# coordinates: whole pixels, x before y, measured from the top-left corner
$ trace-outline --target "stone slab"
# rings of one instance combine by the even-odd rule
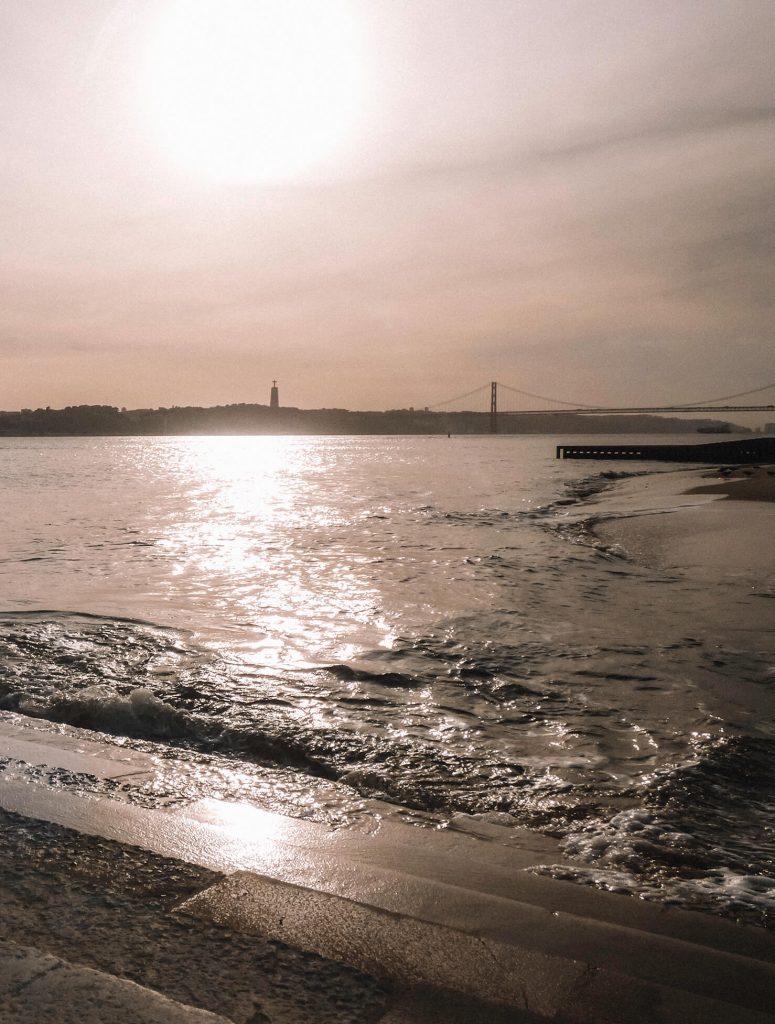
[[[243,872],[234,875],[186,901],[179,910],[235,929],[264,935],[407,985],[425,984],[453,990],[472,998],[505,1005],[550,1020],[561,1019],[585,1024],[621,1001],[617,993],[625,994],[634,1008],[622,1021],[653,1024],[657,1021],[705,1022],[710,1019],[773,1024],[770,1008],[775,1006],[775,966],[661,937],[632,934],[614,926],[600,926],[608,931],[606,946],[590,946],[584,921],[567,918],[552,931],[551,914],[527,927],[518,917],[522,908],[514,907],[515,926],[507,943],[455,929]],[[614,956],[618,941],[630,943],[625,959]],[[666,1008],[662,1017],[656,1014],[658,1006]],[[682,1015],[671,1016],[678,1005]]]
[[[505,946],[429,922],[394,914],[337,897],[241,872],[186,901],[178,910],[237,930],[257,933],[350,965],[378,977],[386,977],[406,985],[427,984],[460,992],[472,998],[496,1002],[548,1016],[555,1014],[585,971],[584,963],[558,959],[528,949]]]
[[[9,810],[226,873],[245,870],[395,912],[463,929],[487,939],[505,940],[516,931],[538,941],[549,931],[557,942],[575,942],[581,928],[592,948],[620,959],[629,957],[630,943],[618,938],[613,948],[604,924],[622,925],[634,933],[647,932],[766,961],[775,961],[775,937],[766,932],[609,894],[589,888],[488,865],[489,845],[469,839],[467,856],[448,857],[432,831],[406,828],[411,834],[404,845],[373,838],[355,858],[346,838],[321,826],[288,818],[247,805],[226,805],[223,822],[194,820],[187,811],[158,811],[91,795],[50,788],[43,784],[0,779],[0,806]],[[411,838],[415,850],[406,850]]]
[[[516,1011],[513,1007],[498,1006],[473,1000],[460,994],[418,985],[404,994],[379,1020],[378,1024],[538,1024],[541,1019],[527,1012]]]
[[[0,942],[0,1020],[5,1024],[116,1024],[119,1020],[138,1024],[230,1024],[224,1017],[177,1002],[135,983],[88,968],[71,964],[61,959],[14,943]]]
[[[138,751],[126,749],[114,744],[102,743],[80,730],[66,726],[40,722],[22,715],[6,712],[0,714],[0,755],[22,761],[31,765],[65,769],[72,772],[88,774],[102,779],[147,776],[153,773],[157,767],[156,760]]]
[[[455,948],[447,951],[449,963],[467,962],[466,949],[480,951],[492,944],[519,949],[522,964],[548,962],[551,984],[578,981],[576,964],[594,968],[597,985],[602,984],[598,965],[605,965],[606,977],[638,978],[655,999],[660,986],[689,989],[694,999],[735,1001],[755,1012],[770,999],[774,1005],[771,964],[775,961],[775,937],[763,931],[535,875],[521,869],[541,857],[540,842],[516,853],[503,844],[449,830],[444,832],[391,823],[369,835],[288,818],[249,804],[207,800],[179,809],[151,809],[70,788],[51,788],[44,780],[0,774],[0,807],[226,873],[236,872],[301,889],[322,900],[318,933],[323,934],[332,896],[368,915],[376,912],[413,921],[387,943],[398,957],[405,937],[423,926],[442,929]],[[20,724],[16,735],[8,715],[2,717],[0,756],[7,741],[32,744],[43,734],[36,763],[60,764],[71,755],[101,758],[107,745],[82,730]],[[397,969],[396,977],[450,988],[460,972],[413,975]],[[117,747],[123,774],[132,774],[133,752]],[[476,998],[491,998],[495,974],[483,989],[470,988]],[[423,962],[422,943],[414,946],[416,962]],[[137,769],[148,767],[149,758],[140,754]],[[243,930],[261,925],[242,921]],[[375,963],[386,951],[375,952]]]

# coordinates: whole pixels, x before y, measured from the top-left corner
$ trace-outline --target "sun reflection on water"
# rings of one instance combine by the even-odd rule
[[[176,595],[188,581],[192,598],[209,600],[212,609],[227,613],[240,627],[240,652],[255,664],[298,669],[352,658],[359,648],[353,638],[367,631],[370,646],[390,643],[390,626],[381,620],[377,588],[369,584],[369,553],[352,549],[353,539],[346,507],[332,505],[329,474],[335,471],[330,445],[317,438],[275,437],[213,437],[188,439],[171,453],[181,501],[186,503],[185,515],[176,517],[161,542],[170,561]]]
[[[217,828],[218,838],[214,840],[221,856],[232,862],[232,867],[253,866],[275,862],[284,863],[293,859],[286,843],[293,837],[295,826],[293,820],[250,803],[207,798],[199,801],[187,809],[187,817],[200,825]],[[194,832],[191,841],[196,841]]]

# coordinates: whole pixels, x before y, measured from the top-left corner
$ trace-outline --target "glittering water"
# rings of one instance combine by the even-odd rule
[[[595,464],[592,478],[574,482],[590,465],[555,462],[553,438],[244,438],[2,439],[3,530],[0,564],[0,708],[122,735],[159,749],[216,755],[278,780],[274,799],[299,814],[299,788],[335,804],[344,824],[367,796],[443,816],[487,815],[558,834],[577,865],[562,873],[606,886],[764,920],[775,905],[775,742],[772,722],[775,651],[770,600],[734,573],[701,583],[678,570],[644,569],[595,545],[583,527],[584,496],[608,484],[621,465]]]

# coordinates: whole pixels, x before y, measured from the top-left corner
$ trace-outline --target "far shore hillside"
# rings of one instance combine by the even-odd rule
[[[480,412],[438,412],[427,410],[352,411],[341,409],[308,410],[293,408],[273,409],[265,405],[236,404],[208,408],[175,406],[168,408],[127,410],[105,405],[0,412],[0,436],[119,436],[184,435],[283,435],[486,434],[491,432],[491,414]],[[750,433],[748,428],[718,420],[682,418],[640,414],[604,415],[534,412],[515,413],[503,412],[497,416],[497,432],[501,434],[667,434]]]

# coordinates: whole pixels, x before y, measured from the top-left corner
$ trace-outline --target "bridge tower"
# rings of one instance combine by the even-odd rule
[[[270,395],[270,410],[279,410],[279,393],[276,380],[273,380]]]
[[[490,413],[490,434],[497,434],[497,382],[491,381],[491,388]]]

